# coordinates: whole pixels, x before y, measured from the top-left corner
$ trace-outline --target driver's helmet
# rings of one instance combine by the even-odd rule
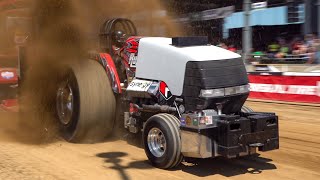
[[[116,30],[113,34],[113,37],[112,38],[114,43],[117,47],[121,47],[124,46],[124,45],[126,41],[126,34],[123,32],[119,30],[117,32]]]

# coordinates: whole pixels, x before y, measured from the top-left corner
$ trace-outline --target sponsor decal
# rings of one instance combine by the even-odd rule
[[[191,124],[192,126],[192,121],[190,117],[188,115],[186,118],[186,125],[190,126]]]
[[[171,98],[172,96],[172,95],[170,91],[165,82],[160,82],[160,86],[159,90],[161,95],[167,100]]]
[[[135,53],[131,53],[129,57],[129,63],[130,67],[134,67],[135,69],[136,65],[138,56],[137,57]]]
[[[10,79],[14,78],[14,73],[13,72],[5,71],[3,72],[1,72],[1,77],[5,79]]]
[[[186,124],[186,120],[183,118],[180,119],[180,124],[183,126],[187,125]]]
[[[320,103],[320,73],[299,73],[291,72],[289,73],[282,73],[285,75],[272,75],[267,77],[259,75],[253,75],[249,74],[250,84],[250,93],[249,98],[259,99],[275,100],[284,101],[297,102],[310,103]]]
[[[287,94],[306,95],[320,96],[320,81],[318,81],[317,84],[317,86],[297,85],[292,85],[272,84],[266,84],[250,83],[250,91],[255,92],[275,93],[283,94]]]
[[[206,125],[210,125],[213,124],[212,117],[213,116],[205,116],[205,123]]]
[[[159,90],[159,83],[157,82],[153,82],[148,89],[148,93],[154,95],[155,97],[158,92]]]
[[[194,118],[193,121],[193,126],[198,126],[199,124],[198,119]]]
[[[202,125],[206,123],[205,117],[201,117],[200,119],[200,123],[198,123]]]
[[[132,91],[146,91],[144,92],[148,91],[148,90],[152,83],[152,81],[141,80],[135,79],[129,84],[129,85],[127,89],[127,90]]]
[[[211,116],[203,116],[205,117],[201,117],[200,120],[200,124],[203,125],[209,125],[213,124],[213,121]]]
[[[227,7],[212,9],[207,10],[199,12],[193,13],[189,13],[189,14],[175,20],[175,21],[185,23],[189,21],[202,21],[216,19],[224,18],[229,16],[235,11],[235,7],[233,6],[227,6]]]
[[[268,4],[266,1],[264,2],[252,3],[251,7],[253,8],[251,9],[260,9],[267,8]]]
[[[138,50],[139,42],[141,38],[142,37],[131,37],[126,40],[126,45],[124,47],[124,59],[126,63],[131,67],[129,68],[135,69],[138,57]]]

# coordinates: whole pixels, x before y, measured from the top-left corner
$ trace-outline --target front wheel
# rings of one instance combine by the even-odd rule
[[[145,125],[143,134],[144,146],[145,152],[149,160],[154,166],[162,169],[166,169],[173,168],[177,166],[181,163],[183,157],[181,153],[181,145],[180,134],[179,130],[180,122],[175,116],[168,114],[159,114],[153,116],[149,118]]]

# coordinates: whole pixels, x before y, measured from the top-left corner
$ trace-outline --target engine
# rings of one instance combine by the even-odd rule
[[[184,101],[185,111],[191,111],[209,109],[214,109],[222,112],[226,114],[239,112],[249,93],[248,79],[246,70],[241,57],[237,54],[215,46],[209,45],[206,37],[187,37],[183,38],[141,38],[138,51],[138,59],[136,69],[136,78],[161,82],[165,82],[169,93],[176,97],[182,98]]]

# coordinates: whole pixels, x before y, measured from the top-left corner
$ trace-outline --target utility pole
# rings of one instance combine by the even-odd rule
[[[251,4],[251,0],[244,0],[243,4],[244,16],[244,24],[242,37],[243,55],[243,61],[246,62],[247,62],[247,58],[248,58],[251,52],[252,44],[252,29],[250,25]]]
[[[303,29],[304,27],[303,31],[303,34],[306,35],[312,33],[312,23],[311,25],[312,19],[312,3],[315,1],[311,0],[304,0],[305,7],[304,10],[305,8],[304,17],[305,17],[304,22]]]
[[[318,38],[320,38],[320,0],[317,0],[317,24]]]

